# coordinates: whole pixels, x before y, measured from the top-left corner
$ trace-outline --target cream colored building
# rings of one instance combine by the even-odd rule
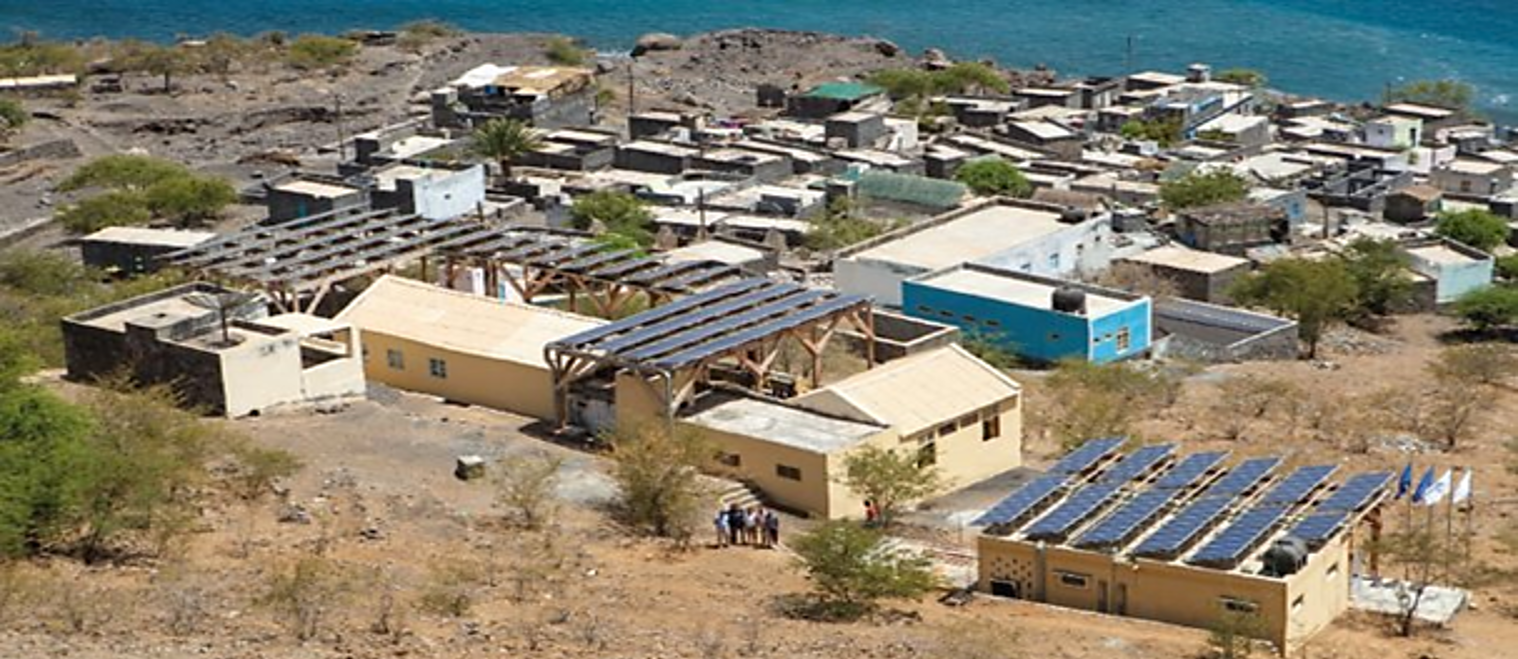
[[[1037,507],[1008,524],[993,524],[978,539],[979,588],[989,593],[1084,610],[1203,628],[1213,627],[1227,610],[1257,614],[1263,637],[1285,652],[1325,627],[1348,608],[1360,522],[1367,519],[1372,533],[1379,532],[1377,511],[1392,477],[1388,474],[1361,474],[1338,486],[1303,478],[1302,470],[1280,478],[1265,477],[1234,492],[1215,492],[1227,476],[1220,468],[1201,475],[1193,483],[1170,490],[1160,484],[1171,462],[1160,462],[1157,469],[1136,476],[1101,505],[1081,516],[1068,513],[1083,510],[1082,493],[1104,487],[1102,468],[1068,475],[1068,483]],[[1205,499],[1226,497],[1232,504],[1186,536],[1175,531],[1188,528],[1184,519],[1206,506]],[[1302,540],[1306,553],[1296,553],[1289,569],[1280,569],[1283,548],[1276,543],[1288,535]],[[1022,509],[1009,503],[1039,487],[1035,480],[990,511]],[[1144,496],[1169,500],[1149,516],[1137,514]],[[1169,553],[1152,551],[1179,537],[1190,537]],[[1048,521],[1070,523],[1069,529],[1050,535]],[[1303,492],[1299,498],[1281,496],[1295,486]],[[1232,557],[1224,562],[1215,561],[1219,548]],[[1287,501],[1278,512],[1260,513],[1282,501]],[[1116,542],[1094,543],[1099,535]]]
[[[364,370],[370,379],[401,389],[438,396],[451,401],[495,408],[539,419],[554,418],[553,378],[544,360],[545,343],[601,325],[605,321],[560,311],[454,291],[404,278],[384,276],[370,286],[337,317],[360,329],[364,345]]]
[[[680,423],[700,429],[722,449],[725,461],[740,477],[758,487],[773,504],[824,518],[861,516],[863,500],[838,482],[848,453],[866,445],[911,453],[923,463],[936,465],[951,486],[965,486],[1021,465],[1021,390],[1017,383],[955,344],[888,363],[782,403],[739,396],[710,396],[681,417]],[[656,408],[650,395],[638,396],[635,378],[619,379],[618,412],[627,423],[631,411],[639,406],[650,412]],[[649,405],[632,406],[633,398],[649,399]]]

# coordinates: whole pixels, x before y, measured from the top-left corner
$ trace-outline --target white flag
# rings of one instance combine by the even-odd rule
[[[1452,471],[1447,469],[1429,488],[1426,492],[1423,503],[1430,506],[1438,504],[1450,493],[1452,476]]]
[[[1462,503],[1471,497],[1472,490],[1472,469],[1467,468],[1464,473],[1461,479],[1454,489],[1452,496],[1452,504],[1458,504]]]

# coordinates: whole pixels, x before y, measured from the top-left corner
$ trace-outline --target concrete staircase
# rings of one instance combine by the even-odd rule
[[[768,505],[763,493],[749,483],[741,481],[728,481],[725,487],[718,491],[718,503],[724,509],[735,503],[742,508],[747,508],[756,505]]]

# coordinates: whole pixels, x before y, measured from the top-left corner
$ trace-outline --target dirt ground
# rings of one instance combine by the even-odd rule
[[[680,550],[631,536],[609,519],[603,507],[613,490],[599,455],[545,441],[526,420],[504,413],[448,405],[426,397],[376,388],[369,399],[336,411],[279,414],[224,423],[263,444],[291,450],[306,464],[277,501],[210,505],[179,558],[84,571],[66,562],[25,566],[13,590],[30,599],[26,608],[0,608],[0,656],[145,657],[481,657],[485,656],[622,657],[949,657],[1170,658],[1196,656],[1206,642],[1202,631],[987,598],[954,609],[926,600],[897,606],[891,615],[865,623],[829,624],[792,620],[776,612],[780,603],[807,588],[786,552],[741,548]],[[1331,446],[1297,444],[1276,427],[1253,428],[1236,441],[1210,439],[1206,413],[1218,382],[1230,377],[1265,374],[1345,393],[1417,376],[1450,325],[1443,318],[1406,318],[1377,345],[1395,348],[1381,354],[1327,354],[1333,370],[1303,362],[1219,366],[1191,377],[1176,407],[1145,423],[1145,436],[1184,441],[1187,451],[1223,446],[1244,454],[1285,452],[1362,467],[1400,467],[1410,456],[1382,445],[1354,455]],[[1385,619],[1353,613],[1318,635],[1298,656],[1347,659],[1511,657],[1518,642],[1513,581],[1478,585],[1472,606],[1447,629],[1424,629],[1412,640],[1394,638]],[[540,451],[565,457],[560,521],[554,529],[557,589],[525,595],[515,587],[539,537],[503,527],[490,485],[453,479],[453,459],[464,453],[496,458]],[[1512,570],[1517,562],[1496,539],[1513,528],[1514,478],[1499,466],[1511,458],[1500,445],[1511,433],[1518,395],[1504,392],[1500,408],[1458,452],[1418,455],[1418,464],[1478,465],[1475,556],[1496,568]],[[319,635],[303,643],[295,640],[269,607],[258,604],[273,572],[318,552],[350,571],[352,595],[334,598]],[[473,604],[463,616],[444,615],[420,604],[444,585],[467,593]],[[190,605],[206,616],[193,632],[173,635],[171,614]],[[1056,449],[1048,441],[1030,436],[1027,454],[1032,467],[1046,466]],[[393,604],[391,633],[372,631],[387,601]],[[309,516],[309,523],[284,523],[294,509]],[[984,487],[975,496],[990,498],[1005,487]],[[1007,655],[982,653],[987,647],[1016,650]],[[1362,347],[1371,341],[1356,337],[1343,343]],[[787,534],[805,524],[788,519]]]

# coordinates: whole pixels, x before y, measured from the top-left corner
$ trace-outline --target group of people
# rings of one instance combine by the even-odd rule
[[[745,509],[734,503],[717,511],[713,521],[716,534],[718,548],[733,545],[747,545],[763,548],[773,548],[779,544],[780,534],[780,518],[775,511],[756,505]]]

